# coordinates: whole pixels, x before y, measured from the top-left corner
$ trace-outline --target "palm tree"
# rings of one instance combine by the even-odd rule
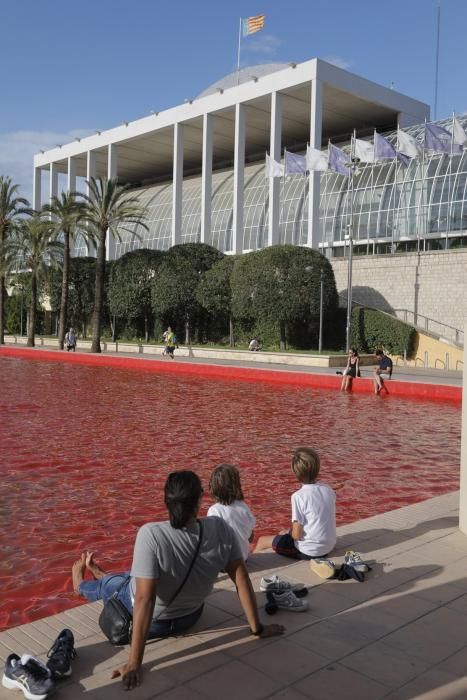
[[[29,206],[29,202],[24,198],[16,196],[20,186],[13,184],[11,178],[0,175],[0,344],[4,344],[4,319],[5,283],[6,275],[11,267],[11,256],[7,244],[7,240],[18,226],[19,218],[26,213],[30,213]]]
[[[106,257],[106,236],[108,232],[120,241],[120,232],[127,231],[139,238],[132,228],[128,228],[129,224],[140,225],[149,230],[143,220],[146,215],[146,208],[141,206],[137,198],[128,195],[127,187],[118,185],[117,179],[99,178],[91,178],[87,183],[89,190],[89,195],[82,195],[85,201],[85,212],[84,217],[95,236],[97,241],[96,276],[94,307],[92,321],[93,332],[91,352],[101,353],[100,339],[101,335]]]
[[[84,203],[76,198],[81,193],[71,192],[62,192],[60,197],[53,196],[50,204],[44,206],[43,211],[50,212],[57,234],[63,234],[63,263],[59,329],[58,336],[59,346],[63,351],[66,328],[69,285],[70,246],[78,233],[85,239],[93,239],[92,233],[85,227],[80,225],[84,216]]]
[[[55,239],[56,229],[55,225],[48,216],[44,216],[45,212],[36,212],[30,218],[23,221],[19,230],[18,243],[23,258],[24,266],[31,271],[31,298],[29,314],[28,334],[27,345],[33,348],[35,343],[35,331],[36,311],[38,299],[38,284],[42,276],[45,275],[49,266],[62,264],[63,258],[63,244]]]

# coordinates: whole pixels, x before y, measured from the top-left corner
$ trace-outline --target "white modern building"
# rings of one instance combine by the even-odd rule
[[[320,224],[320,172],[305,177],[265,179],[264,163],[266,151],[279,162],[284,149],[303,153],[307,143],[316,148],[326,147],[329,139],[336,143],[346,142],[355,128],[358,137],[372,136],[374,128],[381,132],[423,123],[429,115],[429,107],[421,102],[317,59],[299,64],[270,64],[246,68],[219,81],[198,96],[170,109],[159,112],[36,155],[34,159],[33,205],[36,209],[59,190],[59,177],[68,190],[77,190],[77,178],[96,176],[117,177],[121,183],[130,184],[148,209],[148,232],[140,230],[138,239],[128,233],[122,234],[122,242],[108,241],[107,256],[113,259],[136,247],[166,249],[175,244],[194,241],[206,242],[226,252],[236,254],[280,243],[289,243],[317,248],[342,238],[330,233],[329,219],[335,217],[326,210],[325,221]],[[86,254],[85,249],[78,247],[74,254]]]

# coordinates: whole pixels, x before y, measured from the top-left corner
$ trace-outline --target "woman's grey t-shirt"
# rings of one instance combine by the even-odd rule
[[[201,547],[188,579],[172,604],[167,608],[167,604],[185,577],[197,547],[199,534],[199,526],[197,522],[180,529],[173,528],[168,521],[156,523],[148,523],[141,527],[136,537],[131,574],[131,588],[134,598],[135,590],[135,578],[158,579],[154,618],[171,619],[187,615],[199,609],[211,591],[218,574],[222,570],[232,561],[242,559],[242,553],[235,534],[231,527],[219,517],[203,518],[203,534]]]

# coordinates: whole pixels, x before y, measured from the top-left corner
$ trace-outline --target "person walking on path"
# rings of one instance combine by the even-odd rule
[[[75,352],[76,344],[76,336],[75,332],[73,328],[70,328],[68,332],[66,333],[65,338],[65,346],[67,350],[68,351],[73,350],[71,351]]]

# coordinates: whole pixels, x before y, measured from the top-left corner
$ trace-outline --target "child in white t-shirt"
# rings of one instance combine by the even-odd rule
[[[221,464],[214,469],[210,477],[209,486],[210,493],[217,502],[208,509],[207,516],[217,516],[225,520],[232,528],[236,534],[241,547],[244,560],[249,556],[249,545],[253,539],[256,520],[249,508],[245,503],[241,486],[239,470],[234,466],[227,464]]]
[[[292,459],[292,470],[302,486],[299,490],[293,493],[291,498],[292,524],[290,530],[281,532],[277,535],[260,537],[256,546],[255,553],[271,548],[277,553],[290,558],[310,560],[311,569],[323,578],[331,578],[334,574],[334,564],[325,558],[336,544],[336,497],[332,487],[317,481],[320,469],[320,455],[312,448],[303,447],[296,450]]]

